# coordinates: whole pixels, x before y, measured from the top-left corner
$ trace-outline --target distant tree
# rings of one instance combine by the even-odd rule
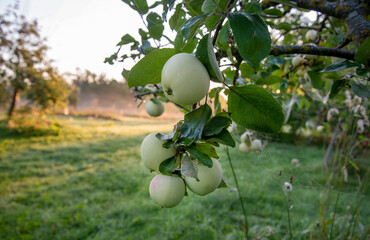
[[[51,105],[60,104],[66,102],[68,98],[69,87],[63,78],[51,64],[51,62],[47,57],[47,53],[48,47],[45,42],[45,39],[41,37],[39,26],[36,20],[30,22],[22,15],[18,13],[18,4],[8,8],[5,13],[0,15],[0,84],[5,88],[11,88],[11,98],[8,113],[9,120],[13,116],[19,96],[22,92],[29,101],[38,105],[43,109],[50,107]]]

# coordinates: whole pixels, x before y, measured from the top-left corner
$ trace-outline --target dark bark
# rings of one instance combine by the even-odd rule
[[[339,0],[335,1],[311,0],[290,0],[296,3],[297,7],[313,10],[320,12],[339,19],[343,21],[347,28],[347,36],[358,45],[362,43],[366,38],[370,36],[370,23],[367,19],[369,8],[369,2],[365,0]]]
[[[9,108],[8,113],[8,119],[10,119],[14,116],[14,112],[16,107],[16,105],[19,99],[19,89],[15,87],[13,91],[12,97],[12,101]]]

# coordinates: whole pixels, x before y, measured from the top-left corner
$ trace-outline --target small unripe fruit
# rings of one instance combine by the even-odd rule
[[[247,131],[242,134],[240,139],[242,143],[245,142],[247,142],[248,138],[248,136],[249,132]]]
[[[315,30],[308,30],[305,35],[305,36],[307,40],[312,42],[316,40],[318,36],[317,31]]]
[[[239,148],[240,152],[244,153],[246,154],[250,152],[250,149],[248,145],[244,142],[242,142],[241,144],[240,142]]]
[[[169,158],[174,156],[176,154],[176,150],[175,148],[171,148],[167,149],[162,147],[162,145],[165,141],[164,140],[160,140],[155,136],[157,132],[153,133],[152,133],[145,137],[141,145],[141,158],[145,166],[152,170],[159,172],[159,166],[161,162]]]
[[[292,64],[294,68],[295,67],[301,64],[304,60],[303,58],[299,56],[295,56],[292,60]]]
[[[257,139],[254,139],[251,144],[250,149],[254,151],[259,151],[263,150],[263,148],[261,140]]]
[[[164,111],[164,106],[162,102],[158,100],[158,103],[156,103],[150,100],[146,105],[146,109],[147,113],[151,116],[156,117],[160,116]]]
[[[208,73],[206,69],[202,63],[194,56],[190,54],[186,53],[180,53],[171,57],[165,64],[162,70],[161,78],[161,82],[164,93],[167,98],[171,101],[177,104],[182,105],[192,105],[196,103],[204,98],[208,92],[210,84],[210,78]]]
[[[185,181],[188,188],[194,193],[203,196],[208,194],[214,191],[220,184],[222,180],[222,169],[220,163],[216,160],[212,159],[213,163],[212,169],[199,163],[197,164],[198,172],[198,177],[199,181],[192,177],[189,177],[185,176]]]
[[[175,206],[180,203],[184,196],[185,192],[185,185],[183,180],[179,176],[175,175],[170,176],[158,174],[152,180],[149,187],[149,191],[151,199],[161,207],[170,208]]]
[[[319,124],[316,128],[316,131],[321,132],[324,130],[324,126],[320,125]]]

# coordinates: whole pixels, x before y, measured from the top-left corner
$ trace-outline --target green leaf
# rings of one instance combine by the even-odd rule
[[[271,85],[282,81],[282,78],[278,76],[271,75],[265,78],[257,79],[255,82],[255,84],[262,85]]]
[[[358,96],[362,98],[369,98],[370,96],[370,91],[368,87],[358,83],[352,82],[351,87],[352,91]]]
[[[218,134],[207,137],[204,137],[203,140],[210,143],[220,143],[228,146],[235,147],[235,141],[231,135],[226,129],[222,129],[222,131]]]
[[[217,25],[221,19],[222,17],[218,15],[211,15],[207,17],[204,23],[204,24],[209,31],[212,31]]]
[[[186,21],[185,17],[186,13],[182,8],[182,3],[178,3],[180,4],[177,4],[175,12],[171,17],[169,20],[169,23],[171,30],[176,30],[180,27],[181,27],[184,22]]]
[[[368,60],[370,57],[370,37],[368,37],[360,46],[357,51],[357,54],[354,59],[355,59],[355,61],[362,63],[366,65]]]
[[[211,116],[212,112],[211,108],[206,104],[204,105],[203,105],[197,109],[186,114],[184,118],[184,122],[181,126],[180,128],[181,132],[181,137],[186,137],[194,140],[198,140],[201,139],[203,129],[206,123]]]
[[[251,76],[253,73],[254,75],[254,69],[247,63],[243,62],[239,67],[240,72],[241,70],[241,75],[243,78],[247,78]]]
[[[220,113],[220,114],[213,117],[209,119],[205,126],[203,131],[202,136],[206,136],[205,137],[214,135],[219,134],[222,130],[223,129],[228,127],[232,122],[232,121],[228,115],[226,116],[222,114],[224,113]]]
[[[356,69],[356,74],[360,76],[365,76],[368,72],[369,74],[370,70],[369,68],[360,68],[362,67]]]
[[[213,165],[213,163],[211,159],[208,155],[203,153],[193,145],[186,147],[186,151],[187,151],[193,156],[197,159],[204,165],[211,168]]]
[[[161,82],[161,72],[164,65],[168,59],[178,52],[174,49],[156,49],[148,54],[137,63],[134,66],[131,70],[128,77],[127,81],[130,88],[136,86],[144,86],[148,84],[156,84]]]
[[[212,158],[220,159],[219,158],[219,157],[215,149],[211,144],[207,143],[197,143],[196,148],[203,153],[211,157]]]
[[[194,162],[189,156],[188,154],[184,154],[181,160],[181,174],[188,177],[192,177],[198,179],[198,170],[195,163]]]
[[[276,8],[272,8],[264,10],[264,13],[268,14],[266,15],[271,15],[281,17],[283,16],[283,13],[279,10]]]
[[[274,133],[279,132],[284,120],[284,115],[280,105],[268,91],[261,87],[254,85],[248,85],[240,87],[231,87],[228,100],[228,107],[232,120],[239,125],[246,128],[267,133]]]
[[[194,141],[194,140],[187,137],[181,137],[181,138],[177,140],[176,145],[181,146],[187,146],[191,145]]]
[[[148,28],[150,36],[155,39],[159,40],[162,36],[164,28],[162,19],[157,13],[151,12],[147,15],[146,19],[148,23]]]
[[[224,44],[228,42],[230,38],[229,35],[230,26],[228,22],[225,24],[224,24],[220,31],[218,36],[217,38],[217,42],[221,43],[219,44]]]
[[[361,65],[362,64],[352,62],[348,60],[345,60],[340,62],[332,64],[328,66],[324,69],[319,72],[334,72],[345,69],[353,67],[360,67]]]
[[[189,14],[192,16],[197,16],[202,14],[203,13],[201,9],[203,4],[203,1],[205,0],[186,0],[185,3],[186,8],[189,10]]]
[[[347,81],[344,79],[340,80],[338,80],[334,81],[334,82],[331,88],[329,96],[330,99],[335,97],[344,86],[346,85]]]
[[[221,0],[204,0],[203,4],[202,5],[201,9],[203,13],[210,13],[216,10],[219,2]]]
[[[286,22],[281,22],[283,23],[278,24],[277,28],[280,29],[287,30],[285,31],[290,31],[292,28],[291,24],[290,24]]]
[[[118,44],[117,42],[117,46],[125,45],[126,44],[138,42],[131,36],[132,35],[126,34],[121,38],[121,40]]]
[[[165,174],[169,173],[173,171],[175,167],[176,157],[172,157],[167,159],[162,162],[161,163],[159,167],[159,171],[163,174]]]
[[[228,186],[225,180],[224,179],[223,177],[221,181],[221,182],[217,188],[228,188]]]
[[[224,80],[221,72],[218,66],[215,53],[214,53],[210,35],[208,34],[201,39],[199,43],[195,54],[197,58],[201,61],[206,68],[211,77],[211,81],[212,80],[216,82],[223,82]]]
[[[128,70],[124,69],[123,69],[121,73],[121,74],[126,80],[128,78],[129,72]]]
[[[180,31],[183,37],[187,39],[190,39],[194,37],[196,33],[199,29],[202,24],[203,24],[205,20],[208,15],[201,15],[189,19],[181,28]]]
[[[311,80],[312,86],[317,89],[321,89],[323,86],[323,82],[320,76],[320,75],[313,71],[309,71],[307,72]]]
[[[267,26],[263,20],[259,15],[254,14],[250,14],[242,12],[229,13],[228,17],[240,55],[255,69],[257,69],[261,60],[262,60],[269,55],[271,47],[271,39],[268,30]]]
[[[247,3],[244,11],[247,13],[256,14],[261,14],[262,10],[262,9],[261,5],[257,2],[256,1],[252,1]]]
[[[147,0],[121,0],[124,2],[129,5],[132,9],[136,10],[138,13],[142,15],[147,13],[149,9],[148,5],[146,1]]]

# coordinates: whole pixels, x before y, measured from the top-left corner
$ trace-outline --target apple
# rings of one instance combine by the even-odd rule
[[[164,111],[164,106],[162,102],[158,100],[155,102],[151,100],[148,103],[147,101],[146,108],[145,106],[147,112],[150,116],[157,117],[161,115]]]
[[[167,98],[171,101],[179,105],[192,105],[196,103],[205,97],[208,92],[210,84],[210,78],[208,73],[206,69],[202,63],[194,56],[190,54],[186,53],[180,53],[171,57],[165,64],[162,70],[161,78],[161,82],[164,93]]]
[[[248,137],[250,133],[251,132],[247,131],[242,134],[240,140],[241,138],[241,142],[247,142],[248,138]]]
[[[317,133],[318,132],[322,132],[324,130],[324,126],[320,125],[319,124],[316,128]]]
[[[185,185],[183,180],[179,176],[175,175],[170,176],[166,175],[158,174],[152,180],[149,187],[149,191],[151,199],[161,207],[170,208],[175,206],[180,203],[184,196],[185,192]]]
[[[263,148],[261,140],[258,139],[254,139],[251,144],[250,149],[254,151],[262,151],[263,149]]]
[[[145,137],[141,145],[141,158],[145,166],[150,169],[153,170],[157,171],[159,174],[159,166],[161,162],[171,157],[173,157],[176,153],[176,149],[172,147],[172,148],[167,149],[162,147],[162,145],[165,141],[164,140],[160,140],[155,136],[157,132],[149,134]]]
[[[202,163],[197,163],[198,175],[198,177],[199,181],[192,177],[185,176],[185,182],[188,188],[194,193],[203,196],[208,194],[214,191],[220,184],[222,180],[222,169],[220,164],[218,160],[212,159],[213,163],[213,164],[212,168],[210,168],[201,164]]]
[[[305,35],[305,37],[307,40],[312,42],[316,40],[318,36],[317,31],[315,30],[310,29],[312,30],[308,30]]]
[[[250,152],[250,149],[248,145],[244,142],[242,142],[241,144],[240,142],[239,148],[240,152],[244,153],[246,154]]]
[[[301,64],[304,60],[305,59],[299,56],[295,56],[292,60],[292,64],[294,68],[295,67]]]

